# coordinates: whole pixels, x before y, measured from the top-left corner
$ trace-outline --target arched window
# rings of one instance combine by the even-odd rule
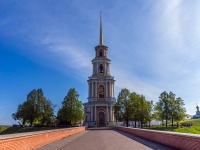
[[[103,51],[101,49],[99,52],[99,56],[102,57],[103,55]]]
[[[104,72],[103,69],[103,65],[101,63],[99,66],[99,73],[103,73]]]
[[[100,85],[98,90],[99,96],[99,98],[104,98],[104,86],[102,85]]]

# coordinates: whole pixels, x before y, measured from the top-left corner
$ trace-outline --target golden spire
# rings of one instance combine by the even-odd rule
[[[101,18],[102,12],[100,12],[100,32],[99,45],[103,45],[103,39],[102,26],[102,16]]]

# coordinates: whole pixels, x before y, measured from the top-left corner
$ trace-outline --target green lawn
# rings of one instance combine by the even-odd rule
[[[45,130],[57,129],[58,128],[52,127],[23,127],[25,128],[19,127],[6,127],[0,126],[0,135],[7,134],[19,133],[26,132],[40,131]],[[2,131],[1,129],[2,127]]]
[[[178,132],[185,133],[200,134],[200,119],[190,119],[188,120],[182,121],[181,124],[192,124],[192,127],[182,127],[178,128],[176,127],[171,128],[173,127],[166,127],[168,128],[164,127],[155,127],[149,128],[155,130],[167,131]]]
[[[8,128],[10,127],[8,126],[0,126],[0,133],[7,129]]]

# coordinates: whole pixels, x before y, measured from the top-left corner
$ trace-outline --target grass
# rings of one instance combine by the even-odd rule
[[[8,128],[10,127],[8,126],[0,126],[0,133],[7,129]]]
[[[1,126],[0,129],[3,128],[3,129],[4,130],[0,130],[0,135],[9,134],[17,133],[30,132],[39,131],[46,130],[57,129],[59,128],[51,127],[27,127],[21,128],[23,127],[8,127],[4,128]]]
[[[167,131],[178,132],[185,133],[200,134],[200,119],[189,119],[191,120],[186,120],[181,122],[181,124],[192,124],[192,127],[179,127],[181,128],[173,127],[151,127],[150,129],[156,130]]]

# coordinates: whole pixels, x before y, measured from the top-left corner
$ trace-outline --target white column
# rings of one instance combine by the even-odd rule
[[[113,98],[115,94],[114,93],[114,81],[113,84]]]
[[[94,119],[96,123],[96,105],[95,107],[95,114]]]
[[[112,82],[110,82],[110,97],[112,97]]]
[[[99,73],[99,66],[97,61],[97,76]]]
[[[114,87],[112,82],[112,97],[114,97],[113,88]]]
[[[106,107],[106,120],[109,121],[108,118],[108,104]]]
[[[108,96],[108,83],[106,81],[106,99]]]
[[[110,106],[110,121],[112,121],[112,106]]]
[[[111,88],[112,92],[112,97],[114,97],[113,94],[113,87],[114,87],[112,82],[112,90]]]
[[[97,98],[98,97],[97,94],[98,93],[97,90],[98,92],[97,87],[97,83],[96,81],[96,86],[95,97]]]
[[[110,91],[110,81],[109,84],[108,89],[109,87],[108,91],[109,91],[108,95],[109,93],[108,97],[112,97],[109,95],[111,94]]]
[[[92,122],[93,120],[93,115],[94,111],[93,113],[93,107],[91,105],[90,109],[91,119]]]
[[[104,64],[104,75],[106,75],[106,61]]]
[[[93,81],[92,84],[92,99],[94,97],[93,92]]]
[[[90,84],[88,84],[88,97],[90,97]]]

